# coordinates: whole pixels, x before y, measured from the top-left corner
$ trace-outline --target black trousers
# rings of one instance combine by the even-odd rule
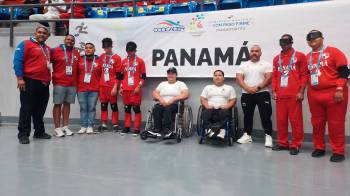
[[[41,135],[45,133],[45,129],[43,119],[47,106],[49,98],[49,85],[42,83],[41,81],[25,78],[26,87],[25,91],[20,91],[20,100],[21,104],[19,118],[18,128],[19,132],[18,134],[18,138],[25,137],[29,137],[31,130],[31,120],[33,120],[34,128],[34,135]]]
[[[154,124],[154,129],[157,131],[161,131],[166,128],[170,130],[171,130],[171,125],[175,118],[175,116],[178,111],[178,104],[176,103],[170,105],[165,107],[162,105],[158,103],[154,106],[153,112]]]
[[[261,92],[259,93],[251,94],[243,93],[241,97],[241,103],[244,115],[244,131],[249,135],[251,135],[253,127],[253,122],[254,112],[257,104],[258,108],[262,125],[265,131],[265,134],[272,135],[272,124],[271,117],[272,113],[271,100],[270,93],[268,92]]]
[[[219,127],[223,127],[225,123],[230,117],[231,116],[230,113],[231,111],[227,109],[203,109],[202,117],[203,121],[203,128],[206,129],[210,128],[213,124],[217,124]]]

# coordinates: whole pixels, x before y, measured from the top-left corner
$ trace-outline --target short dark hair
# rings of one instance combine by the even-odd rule
[[[216,72],[220,72],[224,77],[224,72],[221,70],[215,70],[213,74],[214,76]]]
[[[75,41],[75,36],[71,34],[68,34],[64,37],[70,37],[74,38]]]
[[[127,52],[136,51],[137,47],[137,46],[135,42],[130,41],[130,43],[129,41],[126,45],[126,50]]]
[[[102,48],[105,48],[112,47],[113,43],[112,39],[110,38],[103,38],[102,41]]]

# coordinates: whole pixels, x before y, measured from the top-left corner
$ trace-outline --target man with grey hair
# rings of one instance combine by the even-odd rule
[[[259,111],[262,124],[265,131],[265,147],[272,147],[272,125],[271,116],[272,112],[271,103],[271,99],[269,91],[267,87],[271,84],[272,69],[272,65],[269,63],[260,59],[262,54],[261,47],[258,45],[253,45],[250,49],[250,60],[241,64],[236,74],[236,78],[237,82],[242,89],[241,103],[244,114],[244,132],[245,132],[241,138],[236,141],[241,144],[253,142],[251,135],[253,127],[253,123],[254,111],[257,104]]]

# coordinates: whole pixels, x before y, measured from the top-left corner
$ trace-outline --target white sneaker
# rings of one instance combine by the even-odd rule
[[[86,133],[87,129],[86,127],[81,127],[81,128],[78,132],[78,134],[82,134]]]
[[[60,128],[55,128],[54,131],[54,135],[57,137],[64,137],[65,136],[61,128],[59,127]]]
[[[265,134],[265,147],[267,147],[272,148],[273,146],[272,137],[269,135]]]
[[[214,134],[214,132],[210,129],[209,128],[206,132],[209,137],[211,138]]]
[[[87,134],[93,134],[94,133],[93,128],[89,126],[86,131]]]
[[[237,140],[237,143],[243,144],[247,143],[251,143],[252,141],[252,137],[246,133],[245,132],[241,138]]]
[[[63,127],[62,128],[63,132],[64,130],[65,135],[70,136],[74,135],[74,132],[71,131],[68,127],[69,126],[65,126]]]
[[[220,133],[216,136],[223,139],[225,138],[225,129],[220,129]]]

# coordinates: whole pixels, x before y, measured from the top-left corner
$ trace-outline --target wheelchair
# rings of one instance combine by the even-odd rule
[[[154,130],[154,122],[153,113],[154,105],[149,111],[148,109],[148,114],[144,131],[142,132],[141,132],[140,136],[142,140],[146,140],[148,138],[152,138],[157,139],[155,138],[170,139],[176,139],[177,143],[181,142],[182,138],[186,137],[190,137],[193,133],[192,124],[193,126],[193,119],[192,110],[190,106],[186,104],[185,103],[184,101],[180,101],[176,104],[178,104],[178,111],[175,116],[175,120],[171,127],[173,127],[172,132],[172,137],[168,138],[164,138],[163,135],[160,134],[157,136],[150,133],[148,132]]]
[[[238,132],[238,111],[237,107],[232,107],[234,108],[231,108],[230,118],[225,123],[224,121],[224,126],[221,128],[225,129],[225,135],[223,139],[220,140],[226,143],[230,146],[232,146]],[[207,135],[206,131],[204,128],[204,123],[202,117],[202,115],[204,107],[201,105],[198,110],[197,117],[197,133],[200,138],[199,139],[199,144],[203,144],[205,140],[212,140],[219,139],[216,137],[212,138],[208,136]]]

